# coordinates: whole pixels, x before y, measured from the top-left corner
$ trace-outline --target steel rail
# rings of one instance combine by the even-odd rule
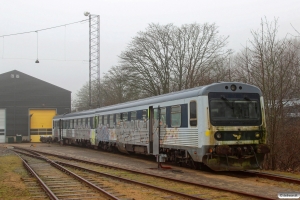
[[[209,189],[213,189],[226,192],[229,192],[242,195],[256,198],[260,199],[264,199],[268,200],[275,199],[273,198],[268,197],[252,194],[246,192],[233,190],[232,190],[216,186],[212,186],[207,184],[191,182],[186,181],[177,179],[149,173],[145,172],[142,172],[130,169],[124,168],[106,164],[99,163],[91,161],[83,160],[71,157],[63,156],[55,154],[43,152],[41,152],[34,150],[25,149],[23,150],[29,151],[38,152],[43,154],[50,155],[58,157],[69,160],[74,160],[80,162],[89,163],[89,164],[101,166],[113,168],[121,170],[125,170],[131,172],[154,177],[161,178],[168,180],[169,180],[186,184],[188,184],[200,187],[204,187]]]
[[[22,160],[23,164],[28,171],[36,178],[50,199],[55,200],[59,200],[59,199],[51,190],[40,178],[35,172],[27,163],[18,153],[14,152],[18,157]]]
[[[273,174],[264,172],[254,171],[250,171],[246,170],[248,171],[243,171],[243,173],[254,175],[255,175],[261,178],[265,178],[278,181],[282,181],[284,182],[300,184],[300,179],[290,177],[282,176],[277,174]]]
[[[103,193],[112,199],[116,200],[120,200],[120,199],[106,191],[92,183],[85,179],[81,177],[67,169],[53,161],[35,152],[34,155],[29,155],[31,154],[24,153],[25,155],[35,157],[35,158],[44,160],[48,162],[53,166],[62,171],[85,183],[97,190]],[[27,149],[17,148],[20,149],[25,150]],[[20,156],[19,157],[22,159]],[[26,164],[28,165],[27,162]],[[45,184],[44,185],[47,187]],[[19,153],[21,153],[20,151]]]
[[[164,192],[167,192],[172,194],[176,194],[176,195],[185,197],[191,199],[199,199],[203,200],[203,198],[201,198],[190,195],[183,193],[170,190],[163,188],[162,188],[148,184],[132,180],[129,179],[116,176],[101,172],[100,172],[86,168],[71,164],[59,161],[56,162],[62,165],[67,166],[74,168],[78,168],[77,169],[83,170],[100,175],[101,175],[127,182],[141,185],[147,187],[154,188],[152,189],[160,190]]]

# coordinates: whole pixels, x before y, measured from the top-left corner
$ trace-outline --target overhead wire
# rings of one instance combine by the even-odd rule
[[[6,37],[12,36],[25,34],[32,33],[36,32],[37,34],[37,58],[38,56],[38,33],[39,31],[43,31],[57,28],[65,26],[65,45],[64,50],[65,48],[64,57],[65,57],[64,60],[67,61],[85,61],[83,60],[66,60],[66,26],[72,25],[78,23],[83,23],[89,21],[89,19],[84,19],[86,20],[82,20],[70,23],[57,26],[41,29],[33,31],[29,31],[17,33],[12,34],[2,35],[0,37],[2,37],[3,39],[3,44],[2,59],[4,59],[4,38]],[[27,59],[25,58],[5,58],[8,59]],[[58,60],[56,59],[42,59],[45,60]],[[93,19],[93,16],[92,17]]]
[[[5,35],[1,35],[0,37],[4,37],[18,35],[30,33],[36,32],[43,31],[51,29],[58,28],[64,26],[72,25],[73,24],[80,23],[90,20],[88,19],[84,20],[79,21],[66,24],[53,27],[46,28],[33,31],[30,31],[18,33]]]

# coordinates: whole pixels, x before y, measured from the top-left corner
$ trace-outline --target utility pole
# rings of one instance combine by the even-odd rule
[[[100,15],[95,15],[88,12],[84,12],[84,16],[89,16],[89,107],[92,108],[96,107],[100,107],[100,76]],[[92,94],[92,86],[96,87],[95,88],[95,94]]]

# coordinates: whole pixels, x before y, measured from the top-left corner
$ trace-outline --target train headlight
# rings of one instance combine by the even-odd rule
[[[255,135],[256,138],[259,138],[260,137],[260,133],[256,132]]]
[[[234,91],[237,89],[236,84],[235,86],[234,84],[230,86],[231,90]]]
[[[219,140],[222,136],[221,135],[221,134],[222,133],[217,133],[216,136]]]

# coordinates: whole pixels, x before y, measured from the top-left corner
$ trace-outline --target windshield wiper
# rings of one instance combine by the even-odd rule
[[[248,101],[252,101],[246,96],[243,98]]]
[[[231,106],[228,100],[225,96],[222,95],[221,98],[225,103],[226,105],[232,109],[233,109],[233,106]]]

